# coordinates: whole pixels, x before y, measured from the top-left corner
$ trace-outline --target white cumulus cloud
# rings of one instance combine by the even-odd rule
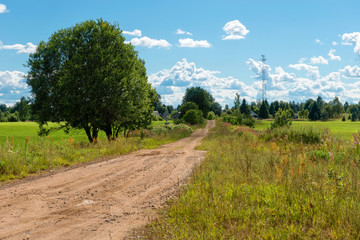
[[[171,44],[165,40],[163,39],[158,40],[156,39],[152,39],[148,37],[144,36],[146,37],[139,38],[135,38],[131,39],[128,43],[130,43],[135,46],[141,46],[150,48],[155,47],[171,48]]]
[[[25,73],[20,71],[0,71],[0,89],[6,88],[10,88],[14,89],[15,88],[19,88],[23,89],[27,88],[27,84],[25,82],[25,78],[24,80]]]
[[[343,77],[350,78],[360,78],[360,67],[355,65],[356,66],[350,67],[352,66],[345,66],[343,69],[339,70],[339,72]]]
[[[36,51],[37,45],[35,45],[32,43],[28,43],[25,45],[21,44],[5,45],[0,41],[0,50],[4,49],[5,50],[17,50],[17,54],[23,53],[27,54],[34,53]]]
[[[353,45],[354,47],[354,52],[356,55],[360,55],[360,32],[354,32],[352,33],[346,33],[342,35],[342,44],[345,45]]]
[[[0,14],[4,13],[9,12],[9,11],[6,6],[6,5],[0,3]]]
[[[251,99],[256,98],[257,91],[252,86],[248,86],[243,82],[230,76],[228,77],[219,77],[220,72],[208,70],[202,68],[196,67],[195,63],[189,62],[185,59],[178,62],[171,68],[160,71],[149,76],[149,81],[156,89],[159,94],[161,94],[162,100],[165,104],[171,104],[175,105],[180,104],[185,92],[186,88],[199,86],[210,92],[219,103],[223,104],[232,102],[236,92],[240,92],[242,96]]]
[[[332,41],[332,45],[335,46],[339,44],[335,41]]]
[[[318,68],[319,67],[310,65],[303,63],[300,63],[296,64],[291,64],[287,67],[295,69],[299,71],[304,71],[308,72],[308,76],[310,76],[314,79],[318,79],[320,77],[320,73]]]
[[[122,33],[126,35],[135,36],[139,37],[143,35],[142,34],[141,30],[136,29],[132,31],[123,31]]]
[[[179,35],[192,35],[192,33],[182,30],[179,28],[178,30],[177,28],[176,34]]]
[[[200,47],[205,48],[210,48],[211,46],[211,44],[206,40],[196,40],[189,38],[185,38],[187,39],[179,39],[180,47],[196,48]]]
[[[245,37],[249,32],[249,31],[239,20],[235,20],[227,23],[225,25],[223,28],[223,29],[227,35],[222,38],[224,40],[233,40],[244,39]]]
[[[314,57],[310,58],[310,63],[313,64],[328,64],[328,60],[321,56],[317,56],[319,57]]]
[[[330,56],[330,60],[334,60],[341,61],[341,57],[340,56],[336,56],[334,55],[336,50],[334,49],[330,49],[329,53],[328,54],[329,58]]]
[[[239,80],[231,76],[221,77],[219,71],[207,70],[203,68],[197,67],[195,63],[182,59],[169,69],[165,69],[149,76],[149,81],[161,96],[164,103],[175,105],[180,104],[186,90],[186,88],[199,86],[210,92],[214,97],[216,101],[223,105],[228,104],[232,107],[235,94],[237,93],[248,101],[254,101],[261,99],[262,85],[262,73],[264,68],[266,81],[267,97],[269,101],[280,100],[302,102],[310,98],[316,99],[317,96],[321,96],[326,101],[333,100],[335,96],[339,97],[340,101],[358,102],[360,98],[360,66],[347,66],[337,71],[321,77],[317,66],[308,65],[303,63],[289,65],[294,69],[310,73],[310,77],[299,77],[294,73],[285,71],[281,66],[274,67],[274,70],[268,65],[250,58],[246,63],[249,69],[253,74],[253,81],[248,83]],[[351,84],[345,84],[341,78],[350,78],[356,81]],[[312,74],[316,74],[317,78],[311,78]]]

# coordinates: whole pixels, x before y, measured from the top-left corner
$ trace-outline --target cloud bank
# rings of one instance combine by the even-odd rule
[[[187,59],[182,59],[169,69],[165,69],[149,76],[149,80],[161,96],[164,103],[174,105],[181,104],[182,98],[185,92],[186,88],[197,86],[203,87],[211,93],[219,103],[233,105],[233,100],[237,92],[248,101],[255,101],[261,98],[261,88],[262,90],[261,78],[263,63],[250,58],[246,63],[248,67],[249,71],[253,73],[253,82],[249,84],[239,80],[231,76],[221,77],[221,73],[218,71],[207,70],[196,66],[194,62],[188,62]],[[267,84],[267,97],[269,101],[279,100],[303,102],[309,98],[315,99],[318,95],[327,100],[331,100],[337,95],[341,101],[357,102],[360,97],[360,66],[347,66],[341,69],[336,72],[332,72],[325,76],[321,76],[317,66],[302,63],[300,64],[292,64],[287,67],[300,72],[297,74],[290,72],[279,66],[275,67],[273,71],[269,65],[264,65],[265,73]],[[352,84],[346,84],[340,80],[343,78],[350,78],[356,81]]]

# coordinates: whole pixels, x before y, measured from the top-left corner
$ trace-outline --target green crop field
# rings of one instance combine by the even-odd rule
[[[0,144],[6,143],[6,141],[13,141],[15,145],[24,144],[26,138],[31,138],[31,141],[35,141],[41,138],[37,134],[38,128],[38,124],[34,122],[0,122]],[[83,131],[74,129],[67,134],[62,130],[57,131],[52,133],[48,136],[55,141],[60,141],[64,139],[72,138],[77,141],[87,141],[86,135]],[[104,134],[101,134],[101,137],[105,138]]]
[[[331,120],[333,121],[328,121],[324,122],[320,121],[293,121],[292,124],[295,127],[306,127],[311,126],[317,129],[321,130],[327,128],[329,129],[331,133],[335,136],[339,136],[344,139],[352,139],[352,137],[353,133],[357,133],[360,129],[360,123],[359,121],[355,122],[347,121],[344,122],[340,120]],[[266,129],[270,127],[271,121],[265,120],[263,121],[257,121],[255,125],[255,130],[261,130]]]

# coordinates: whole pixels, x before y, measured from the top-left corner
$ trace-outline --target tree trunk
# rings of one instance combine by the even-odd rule
[[[88,127],[87,123],[84,127],[86,134],[90,143],[94,142],[93,141],[93,139],[91,135],[91,130],[89,125]]]

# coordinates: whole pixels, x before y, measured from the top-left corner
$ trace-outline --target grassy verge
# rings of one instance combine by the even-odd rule
[[[338,120],[330,120],[325,122],[319,121],[305,121],[301,120],[293,121],[292,123],[293,127],[298,127],[300,128],[312,126],[314,128],[322,130],[326,129],[326,128],[330,130],[333,135],[340,137],[344,139],[348,139],[348,140],[352,139],[354,133],[357,133],[360,129],[360,121],[354,122],[352,122],[348,120],[344,122],[340,119]],[[266,129],[270,127],[271,121],[269,120],[265,120],[261,121],[256,121],[255,125],[255,129],[258,130],[262,130]]]
[[[101,157],[113,156],[128,153],[135,150],[146,148],[155,148],[163,144],[169,143],[190,135],[193,129],[185,125],[171,125],[166,127],[160,126],[156,126],[151,130],[145,130],[132,133],[132,136],[128,138],[121,137],[113,141],[101,140],[96,144],[91,144],[77,140],[71,137],[61,139],[50,136],[44,138],[38,137],[24,137],[19,145],[15,142],[19,139],[12,137],[7,139],[5,143],[0,144],[0,181],[8,180],[16,178],[22,178],[30,174],[35,174],[45,170],[56,169],[81,163],[92,161]]]
[[[335,140],[327,131],[323,134],[304,129],[303,136],[320,136],[311,144],[302,143],[286,137],[279,138],[273,137],[267,138],[265,133],[258,136],[252,131],[231,131],[228,125],[217,122],[217,126],[204,141],[201,148],[208,151],[207,157],[194,173],[190,182],[164,212],[162,218],[148,227],[145,238],[150,239],[359,239],[360,235],[360,173],[360,136],[355,137],[354,142]]]

